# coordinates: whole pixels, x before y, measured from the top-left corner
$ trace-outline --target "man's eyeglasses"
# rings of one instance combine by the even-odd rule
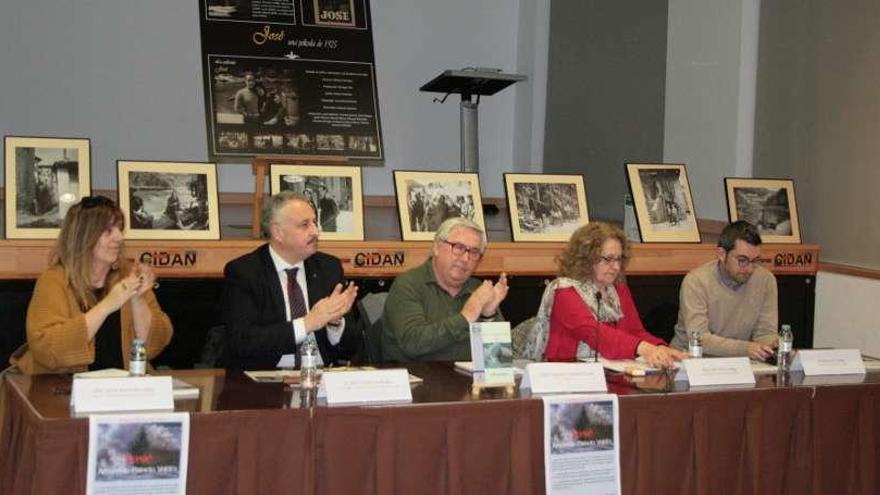
[[[599,256],[599,261],[609,265],[616,263],[622,265],[626,262],[627,258],[624,256],[619,257],[609,256]]]
[[[81,199],[81,205],[83,209],[87,209],[99,206],[107,206],[112,207],[116,204],[110,199],[103,196],[86,196]]]
[[[760,256],[755,258],[751,259],[745,256],[736,256],[735,258],[739,267],[740,268],[745,269],[751,266],[752,267],[759,265],[761,262]]]
[[[479,260],[483,257],[483,252],[478,248],[469,248],[465,245],[461,243],[454,243],[447,240],[443,240],[444,243],[448,244],[451,248],[452,253],[457,256],[463,256],[466,252],[471,260]]]

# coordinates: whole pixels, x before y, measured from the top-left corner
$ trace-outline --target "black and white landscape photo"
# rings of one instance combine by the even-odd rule
[[[801,241],[793,179],[751,178],[725,178],[725,186],[727,191],[728,213],[731,221],[743,220],[755,225],[765,243],[797,243]]]
[[[167,162],[140,162],[118,161],[119,175],[120,205],[126,215],[126,237],[133,239],[219,239],[219,219],[216,178],[216,166],[211,163]]]
[[[517,183],[514,187],[519,215],[517,219],[521,230],[525,233],[543,234],[561,232],[569,234],[579,227],[580,219],[580,212],[578,206],[578,197],[576,185],[570,184],[525,183]]]
[[[193,174],[166,172],[132,172],[129,177],[129,185],[131,229],[164,230],[208,230],[208,220],[207,177],[203,174]]]
[[[552,174],[504,173],[504,180],[513,241],[565,242],[575,230],[589,222],[589,217],[584,178],[578,174]]]
[[[787,193],[786,189],[780,188],[776,189],[772,188],[742,187],[734,189],[738,218],[749,222],[757,227],[761,235],[792,235],[792,225]]]

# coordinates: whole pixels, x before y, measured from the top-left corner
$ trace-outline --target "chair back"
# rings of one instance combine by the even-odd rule
[[[378,292],[365,295],[358,303],[358,311],[360,315],[362,323],[363,339],[363,349],[362,356],[364,361],[368,364],[379,364],[383,362],[382,343],[381,339],[383,330],[382,323],[382,316],[388,292]]]
[[[209,329],[207,333],[205,342],[200,355],[198,362],[194,363],[193,368],[215,368],[222,367],[222,358],[225,350],[224,345],[225,325],[218,325]]]

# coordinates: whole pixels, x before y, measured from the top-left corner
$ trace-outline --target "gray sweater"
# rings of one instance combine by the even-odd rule
[[[685,277],[680,290],[679,312],[672,346],[683,350],[687,349],[687,330],[701,327],[704,353],[711,356],[748,356],[749,342],[753,341],[772,346],[776,345],[778,320],[777,285],[774,275],[762,266],[757,266],[747,282],[735,288],[730,287],[722,282],[722,275],[716,259],[691,270]]]

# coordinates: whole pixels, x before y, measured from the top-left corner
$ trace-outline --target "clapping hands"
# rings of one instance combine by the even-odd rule
[[[328,296],[320,300],[310,309],[308,314],[304,318],[304,324],[307,332],[312,332],[325,327],[328,323],[340,320],[350,309],[357,297],[358,288],[355,284],[350,282],[344,289],[341,283],[336,285],[332,293]]]
[[[497,282],[493,284],[490,280],[483,281],[478,288],[474,290],[462,309],[461,314],[470,322],[474,322],[481,316],[486,317],[490,317],[496,314],[501,303],[506,297],[509,288],[507,283],[506,274],[502,273]]]

